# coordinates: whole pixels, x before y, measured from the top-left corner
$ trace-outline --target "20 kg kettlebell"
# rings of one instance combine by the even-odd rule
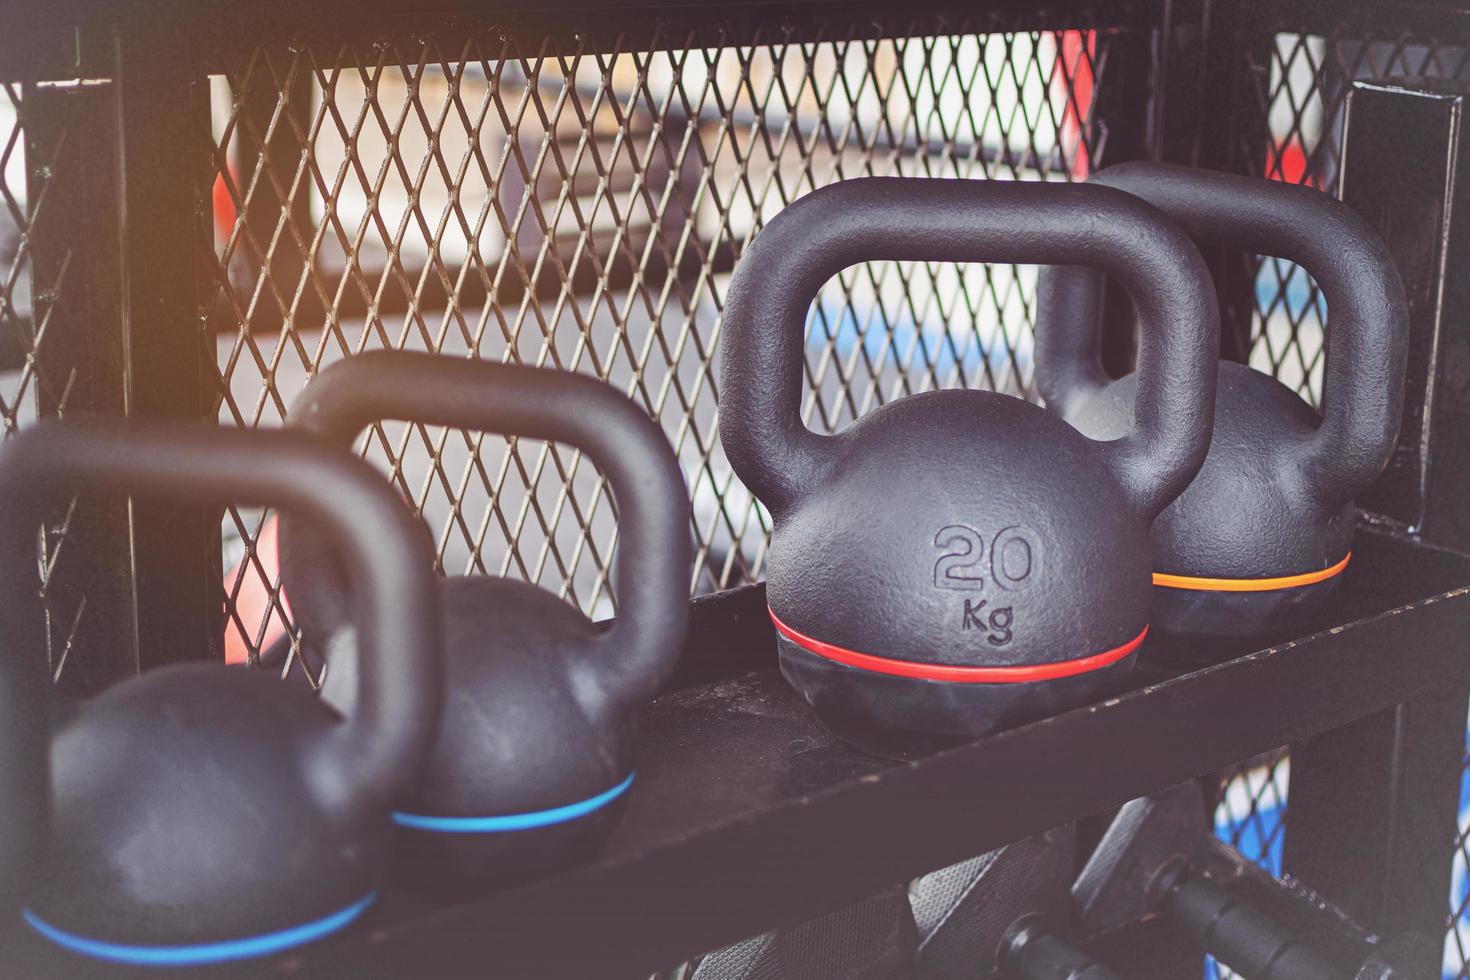
[[[1392,450],[1400,423],[1406,350],[1407,313],[1403,288],[1390,257],[1378,237],[1350,209],[1314,189],[1163,164],[1133,163],[1103,170],[1089,182],[1122,189],[1152,203],[1175,220],[1198,242],[1289,259],[1312,273],[1328,303],[1323,415],[1280,382],[1240,363],[1219,362],[1214,432],[1208,457],[1192,483],[1154,522],[1154,624],[1173,632],[1191,634],[1239,634],[1286,627],[1329,595],[1348,563],[1355,520],[1352,500],[1381,472]],[[1101,279],[1093,271],[1077,268],[1047,268],[1041,273],[1036,330],[1036,379],[1047,404],[1093,438],[1115,438],[1130,427],[1137,375],[1111,380],[1100,363]]]
[[[690,505],[681,470],[659,427],[629,399],[593,378],[562,371],[381,350],[334,363],[310,383],[292,412],[292,425],[346,446],[370,423],[392,419],[564,442],[584,451],[609,480],[619,518],[620,540],[613,575],[620,612],[611,628],[602,633],[575,607],[528,583],[484,576],[452,577],[442,584],[447,642],[445,710],[437,742],[413,786],[398,800],[398,868],[406,885],[440,893],[500,884],[592,854],[614,826],[623,794],[634,780],[634,712],[667,678],[681,650],[688,617]],[[338,634],[344,622],[338,570],[324,563],[312,526],[286,515],[281,528],[282,575],[304,633],[318,642]],[[338,698],[333,676],[351,663],[350,643],[337,638],[328,645],[325,696]]]
[[[441,650],[430,543],[391,488],[364,463],[297,433],[235,431],[157,423],[41,422],[0,446],[0,647],[8,660],[27,659],[43,666],[26,674],[33,703],[46,704],[44,623],[37,590],[37,528],[52,501],[83,487],[174,500],[275,505],[305,514],[350,559],[353,619],[362,652],[356,712],[343,718],[311,695],[258,672],[200,664],[156,668],[69,709],[50,738],[50,831],[24,913],[30,928],[68,951],[118,963],[148,966],[190,966],[264,955],[321,937],[350,923],[371,901],[387,864],[392,798],[417,770],[429,747],[439,711]]]
[[[1188,237],[1150,206],[1111,188],[941,179],[867,178],[830,185],[794,202],[766,226],[743,256],[729,289],[722,340],[720,435],[732,467],[775,518],[767,568],[769,610],[778,630],[782,670],[836,734],[878,754],[905,756],[1078,704],[1129,667],[1148,626],[1150,521],[1187,483],[1204,457],[1210,431],[1218,324],[1215,299],[1202,259]],[[883,405],[831,437],[809,431],[801,421],[803,327],[811,300],[830,277],[853,263],[878,260],[1079,263],[1113,274],[1135,299],[1145,325],[1134,429],[1113,443],[1091,441],[1041,407],[995,392],[947,389],[909,396]]]

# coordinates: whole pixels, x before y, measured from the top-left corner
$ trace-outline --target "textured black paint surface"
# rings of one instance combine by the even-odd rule
[[[137,946],[179,946],[247,938],[324,919],[375,891],[386,870],[391,800],[417,772],[429,748],[438,721],[442,656],[430,543],[390,489],[368,466],[344,452],[328,453],[309,438],[294,433],[222,431],[205,425],[42,422],[9,439],[0,452],[0,496],[7,504],[0,534],[0,644],[9,659],[41,658],[42,614],[36,595],[35,528],[55,497],[85,486],[154,499],[231,500],[303,510],[318,522],[352,567],[353,624],[363,637],[356,709],[343,718],[310,693],[280,684],[261,672],[230,670],[222,665],[182,664],[150,670],[87,701],[51,712],[49,828],[27,903],[49,925],[91,940]],[[5,798],[8,823],[47,807],[47,792]],[[47,703],[43,677],[30,674],[29,712]],[[295,843],[282,849],[283,831]]]
[[[1163,209],[1199,241],[1298,261],[1316,278],[1328,303],[1328,349],[1322,417],[1279,381],[1245,366],[1221,361],[1210,452],[1196,478],[1153,524],[1154,571],[1210,578],[1271,578],[1315,572],[1335,565],[1346,555],[1352,531],[1352,500],[1383,470],[1400,426],[1408,324],[1404,292],[1391,256],[1374,231],[1349,209],[1308,188],[1163,164],[1129,164],[1103,171],[1092,180],[1131,191]],[[1048,267],[1041,272],[1036,333],[1037,384],[1048,405],[1093,438],[1118,438],[1134,417],[1135,376],[1109,380],[1098,357],[1101,320],[1099,275],[1078,267]],[[1281,592],[1248,609],[1262,619],[1246,618],[1235,595],[1204,593],[1187,602],[1163,588],[1154,616],[1167,629],[1199,633],[1264,631],[1287,624],[1323,594]]]
[[[759,587],[700,602],[688,661],[696,685],[661,697],[640,714],[640,775],[617,833],[599,860],[530,884],[450,905],[433,906],[399,893],[388,893],[362,927],[333,942],[275,961],[257,974],[374,976],[435,975],[635,976],[770,929],[796,924],[865,898],[893,884],[1198,775],[1444,687],[1470,670],[1470,641],[1462,627],[1470,606],[1470,561],[1382,533],[1360,532],[1353,546],[1358,557],[1304,636],[1252,654],[1249,641],[1235,639],[1234,660],[1184,675],[1159,665],[1155,643],[1133,675],[1139,687],[1121,696],[907,764],[895,765],[858,752],[829,734],[775,669],[775,633],[761,615]],[[1116,967],[1157,959],[1104,944],[1095,949]],[[705,654],[714,649],[729,660],[723,676]],[[1128,966],[1123,975],[1162,976]]]
[[[1364,497],[1365,506],[1418,531],[1425,543],[1463,549],[1469,541],[1465,489],[1470,470],[1465,421],[1470,418],[1465,261],[1470,255],[1470,222],[1464,212],[1470,154],[1465,153],[1465,86],[1410,80],[1357,83],[1349,95],[1342,175],[1343,194],[1383,236],[1404,278],[1409,298],[1411,329],[1405,432],[1388,470]],[[1424,697],[1375,714],[1341,730],[1300,742],[1292,748],[1291,817],[1283,854],[1284,869],[1331,896],[1368,925],[1392,934],[1411,931],[1438,939],[1443,933],[1453,868],[1447,859],[1458,836],[1459,791],[1465,739],[1465,706],[1470,687],[1463,675]]]
[[[293,410],[293,425],[345,448],[371,423],[393,419],[559,441],[583,450],[610,482],[619,519],[620,542],[612,573],[622,615],[600,632],[577,608],[532,585],[483,576],[451,577],[442,588],[447,653],[444,718],[433,751],[401,805],[406,812],[428,816],[473,818],[533,812],[580,803],[614,788],[635,770],[633,714],[671,675],[684,641],[689,612],[689,495],[676,459],[658,426],[633,401],[593,377],[562,371],[407,352],[375,351],[339,362],[312,379]],[[583,857],[612,830],[617,809],[603,808],[582,819],[526,834],[402,833],[401,879],[423,888],[458,891],[498,884]],[[307,639],[328,652],[329,667],[350,668],[350,642],[335,645],[348,616],[341,574],[312,525],[288,515],[282,522],[281,569]],[[334,704],[343,703],[329,669],[325,695]]]
[[[733,468],[775,517],[766,586],[771,609],[788,627],[823,643],[894,660],[967,666],[1030,665],[1079,659],[1119,648],[1144,630],[1150,593],[1148,523],[1187,483],[1205,456],[1212,411],[1219,324],[1206,270],[1187,237],[1145,203],[1100,186],[868,178],[828,186],[794,203],[766,225],[745,254],[731,284],[722,339],[720,439]],[[852,264],[878,259],[967,262],[1083,263],[1109,274],[1131,293],[1144,329],[1133,427],[1107,445],[1083,437],[1055,416],[1017,398],[974,390],[931,391],[884,404],[833,437],[806,429],[798,412],[803,383],[802,334],[812,297],[831,276]],[[883,706],[867,697],[815,698],[816,686],[802,684],[815,706],[838,727],[954,735],[953,719],[931,714],[926,680],[883,679]],[[1105,678],[1095,671],[1063,682],[1048,706],[1054,710],[1094,693]],[[966,730],[972,736],[1000,722],[1007,695],[990,708],[971,702]]]

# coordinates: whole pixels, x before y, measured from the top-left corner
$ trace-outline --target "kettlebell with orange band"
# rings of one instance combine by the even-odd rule
[[[1205,456],[1210,434],[1219,319],[1208,273],[1193,242],[1152,206],[1101,186],[867,177],[822,188],[791,205],[768,224],[744,254],[729,288],[721,346],[720,440],[735,471],[774,516],[767,570],[767,598],[778,632],[781,669],[834,733],[873,753],[906,757],[1082,703],[1128,669],[1147,630],[1150,583],[1149,526],[1156,514],[1185,487]],[[1107,443],[1087,439],[1054,414],[1013,396],[975,390],[932,391],[891,401],[834,435],[814,434],[801,423],[804,326],[812,299],[828,279],[849,265],[868,261],[1080,263],[1114,276],[1134,298],[1144,325],[1135,424],[1123,438]]]
[[[1403,287],[1386,249],[1370,228],[1345,206],[1315,189],[1164,164],[1132,163],[1103,170],[1088,183],[1119,188],[1150,202],[1179,223],[1197,242],[1290,259],[1314,276],[1328,304],[1322,415],[1284,384],[1241,363],[1219,362],[1213,439],[1207,459],[1193,482],[1159,517],[1153,526],[1155,599],[1151,618],[1156,626],[1183,635],[1234,635],[1278,630],[1298,623],[1334,589],[1348,564],[1355,521],[1352,500],[1384,469],[1400,425],[1407,340],[1407,312]],[[1047,403],[1086,435],[1104,439],[1119,436],[1130,427],[1138,375],[1109,380],[1100,362],[1101,278],[1093,271],[1069,266],[1041,272],[1036,329],[1036,380]]]

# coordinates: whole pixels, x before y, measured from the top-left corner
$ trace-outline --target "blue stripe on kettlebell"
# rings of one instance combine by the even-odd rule
[[[45,922],[29,909],[23,910],[23,918],[32,929],[59,946],[92,958],[133,965],[167,967],[174,966],[195,966],[254,958],[279,952],[320,939],[349,925],[374,901],[377,893],[370,893],[346,908],[310,923],[243,939],[177,946],[149,946],[121,944],[90,939],[69,933]]]
[[[630,787],[636,774],[636,770],[614,787],[593,797],[574,803],[540,811],[480,817],[455,817],[433,816],[394,812],[393,819],[398,825],[420,831],[444,833],[488,833],[527,830],[558,824],[582,817],[612,802]]]

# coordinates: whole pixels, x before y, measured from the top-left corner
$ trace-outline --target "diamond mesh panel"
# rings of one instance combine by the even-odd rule
[[[9,370],[0,375],[0,433],[8,437],[24,420],[23,412],[35,399],[26,397],[40,381],[34,368],[26,363],[36,346],[32,310],[26,233],[30,224],[26,186],[26,155],[20,118],[23,100],[19,83],[0,84],[0,354]]]
[[[0,441],[37,419],[38,414],[64,413],[73,394],[87,382],[65,354],[57,355],[61,344],[55,324],[73,315],[67,299],[77,290],[70,248],[51,256],[40,271],[33,260],[35,241],[44,236],[54,247],[65,239],[68,217],[57,213],[66,205],[56,196],[69,191],[55,189],[57,162],[81,134],[71,127],[72,117],[48,120],[59,138],[45,148],[45,159],[28,146],[26,122],[37,90],[17,81],[0,81]],[[83,559],[66,547],[69,526],[90,505],[73,499],[58,510],[41,541],[42,596],[46,609],[49,651],[53,677],[59,680],[67,667],[73,643],[87,613],[87,597],[76,588],[70,574]],[[46,111],[56,113],[66,111],[53,102]]]
[[[639,42],[482,37],[445,44],[389,38],[376,45],[255,51],[215,82],[216,276],[204,313],[220,328],[219,365],[227,387],[220,420],[247,426],[280,424],[306,377],[329,361],[372,347],[414,348],[547,365],[594,374],[627,391],[663,423],[692,487],[699,592],[760,578],[769,520],[729,471],[717,443],[714,356],[730,269],[762,222],[810,189],[844,178],[875,174],[1068,180],[1090,168],[1093,90],[1106,82],[1107,36],[1094,33],[984,35],[960,25],[909,24],[878,40],[834,29],[829,38],[795,43],[775,34],[742,46],[703,48],[675,32]],[[830,432],[891,398],[934,387],[983,386],[1029,396],[1032,269],[877,263],[844,271],[821,292],[808,324],[808,424]],[[366,444],[435,528],[443,570],[516,575],[556,591],[592,615],[614,609],[607,573],[616,535],[606,488],[575,451],[560,447],[388,424]],[[226,523],[248,553],[260,551],[263,516],[233,512]],[[268,634],[263,618],[233,616],[233,631],[254,657]],[[234,581],[233,600],[247,579],[274,596],[273,573],[258,563]]]
[[[1269,142],[1265,156],[1256,165],[1261,176],[1314,186],[1336,196],[1338,189],[1343,113],[1347,91],[1355,79],[1398,75],[1462,79],[1470,75],[1470,49],[1408,35],[1390,40],[1345,31],[1330,36],[1278,33],[1266,63],[1252,66],[1266,87],[1260,94],[1267,115]],[[1250,332],[1249,363],[1290,385],[1314,405],[1320,404],[1326,304],[1311,277],[1296,265],[1275,259],[1256,260],[1256,307]],[[1290,761],[1283,755],[1246,766],[1229,782],[1217,818],[1217,832],[1255,862],[1279,874]],[[1462,793],[1461,833],[1455,858],[1455,882],[1451,902],[1452,919],[1445,947],[1444,977],[1470,977],[1470,910],[1470,889],[1466,885],[1467,793]]]
[[[33,216],[27,195],[25,133],[21,120],[25,102],[20,83],[0,83],[0,366],[0,439],[6,438],[35,416],[36,389],[47,382],[40,372],[34,356],[39,345],[33,317],[28,234]],[[66,646],[64,633],[62,648]]]
[[[1267,116],[1270,141],[1264,158],[1256,163],[1259,174],[1275,179],[1311,185],[1335,195],[1338,189],[1344,99],[1352,80],[1393,75],[1464,78],[1470,71],[1470,50],[1408,35],[1389,41],[1345,33],[1331,36],[1278,33],[1267,64],[1253,66],[1268,86],[1262,94]],[[1260,261],[1256,278],[1256,312],[1251,336],[1250,365],[1272,374],[1294,388],[1315,405],[1320,402],[1323,361],[1322,326],[1327,308],[1314,282],[1298,266],[1276,259]]]
[[[1278,877],[1282,871],[1282,857],[1291,759],[1284,748],[1229,768],[1221,774],[1222,789],[1215,811],[1215,835],[1234,847],[1245,857]],[[1213,959],[1206,957],[1205,980],[1226,980],[1239,976]]]
[[[1443,977],[1461,980],[1470,976],[1470,751],[1462,752],[1459,803],[1459,832],[1454,851],[1450,903],[1450,920],[1443,953]],[[1470,731],[1470,720],[1466,728]]]
[[[1284,749],[1246,762],[1227,771],[1224,788],[1217,806],[1215,819],[1217,836],[1234,846],[1244,855],[1278,876],[1282,869],[1281,858],[1290,769],[1290,761]]]

